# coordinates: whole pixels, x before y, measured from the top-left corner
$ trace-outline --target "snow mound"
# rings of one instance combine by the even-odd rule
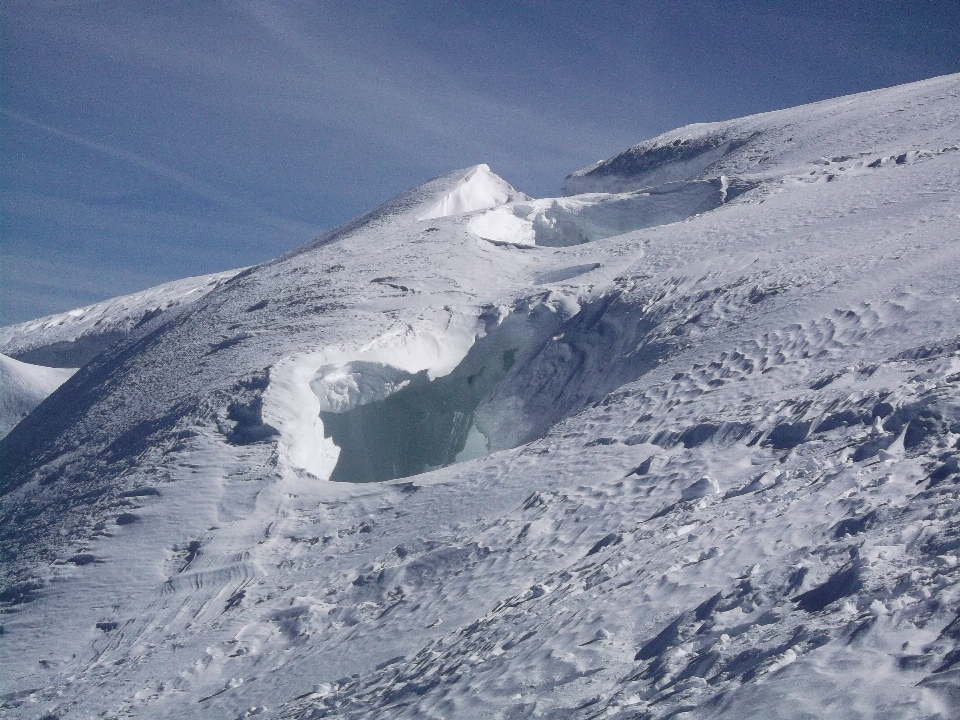
[[[682,490],[682,500],[693,500],[703,498],[720,492],[720,488],[716,479],[712,478],[707,474],[687,487]]]
[[[565,179],[562,193],[568,196],[589,193],[621,193],[678,182],[716,178],[721,176],[740,177],[750,174],[783,175],[786,170],[807,166],[813,158],[808,154],[813,148],[826,162],[832,160],[848,169],[851,161],[870,154],[869,162],[886,155],[901,158],[901,164],[923,148],[902,146],[905,138],[925,136],[930,139],[948,140],[941,130],[955,119],[955,113],[942,110],[926,115],[918,112],[921,95],[942,100],[954,97],[953,76],[946,76],[892,88],[867,92],[797,107],[720,122],[693,124],[667,132],[633,146],[615,156],[574,172]],[[885,113],[883,122],[871,123],[864,120],[872,112]]]
[[[531,198],[517,191],[508,183],[492,172],[486,164],[480,164],[468,170],[459,184],[432,207],[417,218],[423,220],[460,215],[501,205],[518,200]]]
[[[34,408],[77,371],[75,369],[51,368],[28,364],[0,354],[0,438],[4,437]]]

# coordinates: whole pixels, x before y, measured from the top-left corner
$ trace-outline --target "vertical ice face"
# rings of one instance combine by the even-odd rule
[[[340,413],[321,413],[324,430],[340,450],[339,460],[330,477],[333,481],[366,482],[406,477],[454,463],[464,450],[473,425],[473,413],[482,398],[512,366],[512,355],[506,350],[501,358],[476,369],[476,373],[456,372],[430,382],[425,372],[415,376],[408,385],[384,399]]]

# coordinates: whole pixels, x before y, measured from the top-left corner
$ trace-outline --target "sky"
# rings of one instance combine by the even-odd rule
[[[0,10],[0,326],[58,312],[171,280],[258,263],[280,254],[436,175],[483,162],[519,189],[537,197],[557,195],[565,175],[657,134],[691,122],[716,121],[960,71],[960,3],[955,0],[724,0],[642,0],[384,1],[110,0],[5,0]]]

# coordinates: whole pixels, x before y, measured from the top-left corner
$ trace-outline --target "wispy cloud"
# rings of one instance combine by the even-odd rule
[[[571,113],[570,103],[546,105],[525,93],[508,92],[501,82],[490,83],[489,73],[495,69],[497,78],[524,76],[522,69],[498,59],[496,68],[451,68],[417,47],[406,46],[390,62],[368,52],[376,39],[358,36],[357,28],[345,28],[340,21],[349,14],[347,8],[247,1],[223,3],[216,17],[204,15],[178,33],[171,26],[129,17],[124,11],[94,17],[42,19],[47,31],[73,43],[80,41],[91,53],[166,72],[186,81],[181,89],[200,106],[227,120],[272,124],[279,118],[295,131],[290,140],[323,150],[332,136],[363,167],[369,155],[379,154],[378,170],[389,177],[396,166],[432,168],[444,172],[459,163],[502,161],[525,169],[526,176],[564,173],[638,138],[585,113]],[[382,177],[365,179],[369,183],[384,182]],[[202,96],[196,87],[203,78]]]
[[[408,149],[410,131],[427,136],[447,147],[472,147],[478,152],[489,152],[492,146],[525,143],[527,155],[535,148],[548,148],[554,152],[571,148],[571,137],[583,136],[583,142],[601,147],[610,131],[591,119],[573,118],[561,107],[549,108],[503,92],[489,92],[492,88],[476,87],[469,81],[477,76],[459,74],[411,48],[391,66],[353,52],[342,39],[336,45],[330,38],[302,30],[304,23],[285,6],[251,0],[241,5],[249,17],[273,40],[277,53],[288,52],[309,72],[291,70],[284,79],[298,90],[290,95],[298,100],[287,107],[301,116],[309,112],[349,116],[349,122],[365,124],[370,135]],[[334,94],[340,102],[334,104],[317,102]]]
[[[232,207],[254,209],[254,213],[263,224],[299,234],[305,240],[320,230],[315,226],[280,218],[258,209],[249,202],[225,193],[206,183],[202,182],[183,172],[152,160],[134,152],[74,134],[35,120],[19,112],[6,108],[0,107],[0,112],[12,119],[27,126],[122,161],[172,182],[180,187],[216,204]]]
[[[164,178],[208,200],[223,204],[237,204],[237,199],[225,194],[210,186],[197,180],[185,173],[156,162],[130,151],[76,135],[37,121],[20,113],[7,108],[0,108],[0,112],[12,119],[25,125],[84,147],[120,160]]]

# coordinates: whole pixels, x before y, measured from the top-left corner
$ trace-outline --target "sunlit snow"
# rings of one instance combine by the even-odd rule
[[[273,261],[245,270],[157,288],[81,311],[1,330],[3,348],[40,349],[62,359],[85,336],[83,368],[24,417],[0,443],[0,555],[3,561],[0,709],[4,717],[275,718],[953,718],[960,714],[960,535],[955,521],[960,478],[960,74],[731,121],[690,126],[653,138],[567,178],[564,197],[528,199],[482,164],[439,177]]]

